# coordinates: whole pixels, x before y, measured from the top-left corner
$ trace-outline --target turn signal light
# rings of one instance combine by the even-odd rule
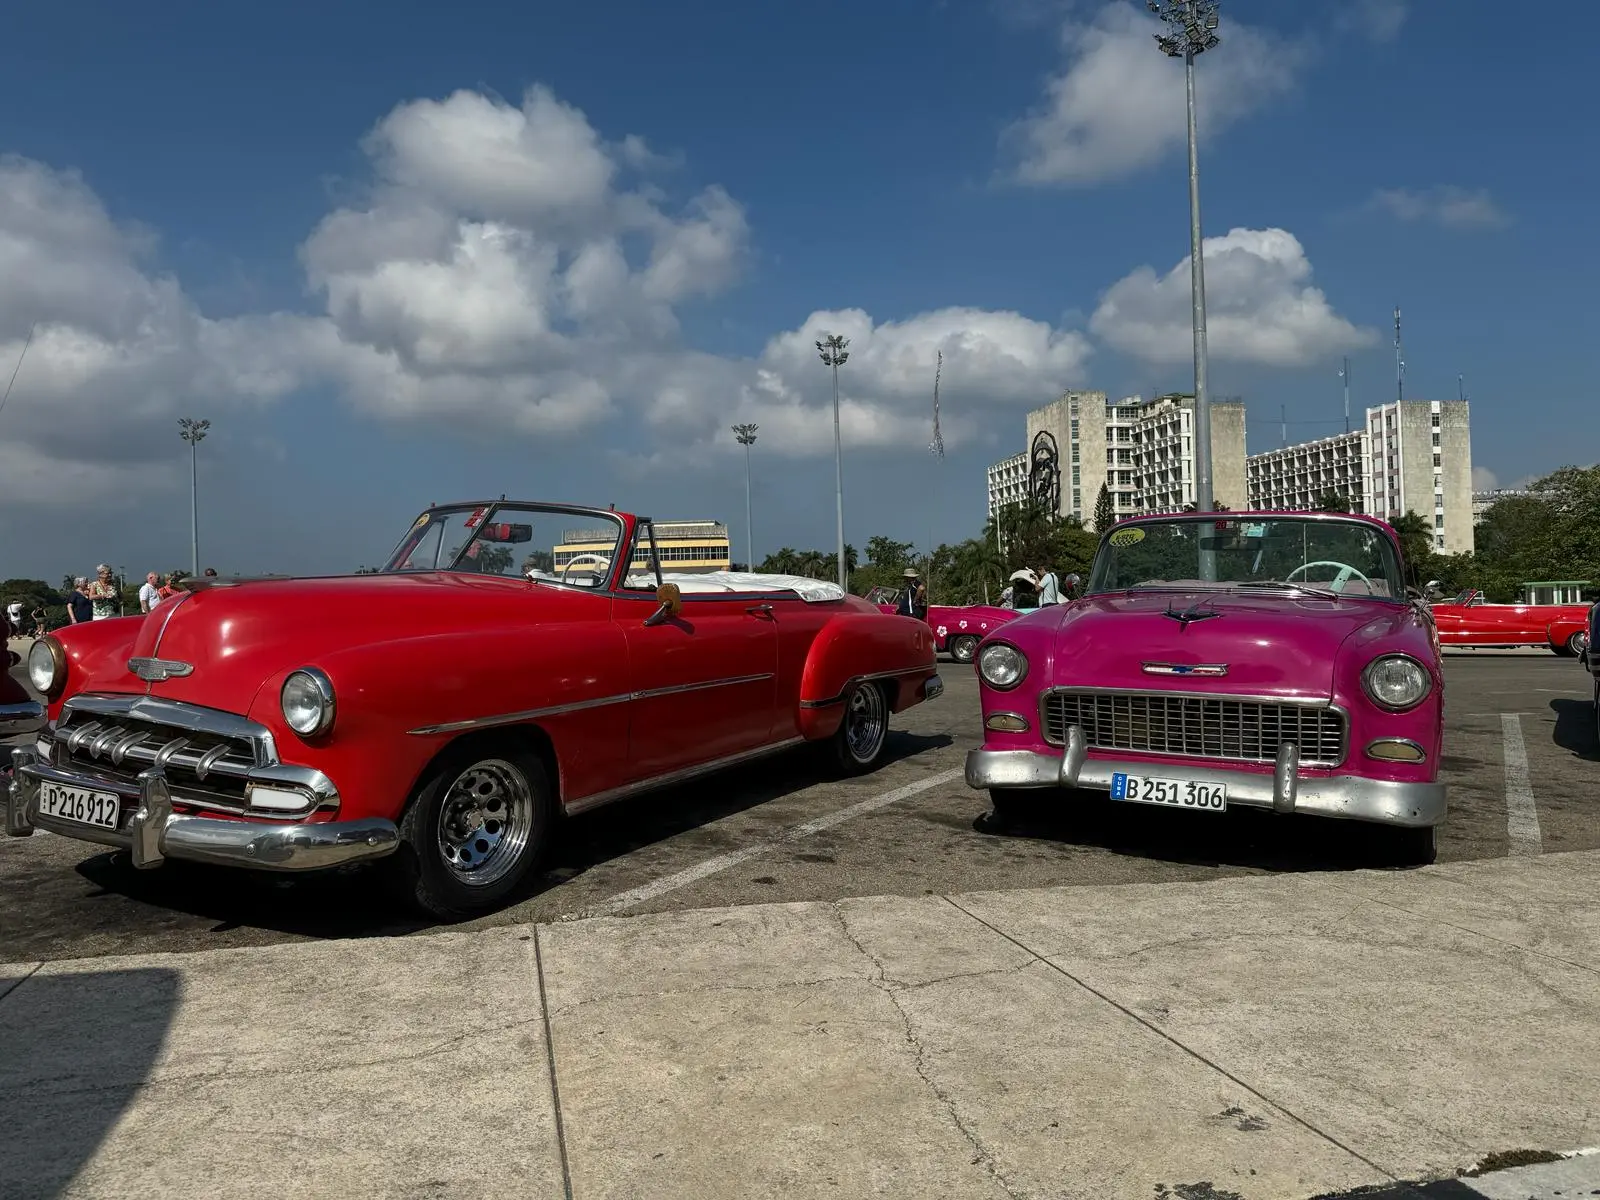
[[[1366,749],[1366,755],[1370,758],[1389,761],[1404,762],[1422,762],[1426,760],[1426,753],[1418,743],[1405,739],[1379,739],[1369,744]]]
[[[989,730],[1020,733],[1028,731],[1030,727],[1028,721],[1022,716],[1012,713],[1001,712],[989,715],[985,721],[985,727]]]

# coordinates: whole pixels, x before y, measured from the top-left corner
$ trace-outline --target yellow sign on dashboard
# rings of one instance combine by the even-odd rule
[[[1134,527],[1113,532],[1108,539],[1109,544],[1115,547],[1128,547],[1136,544],[1145,539],[1145,529]]]

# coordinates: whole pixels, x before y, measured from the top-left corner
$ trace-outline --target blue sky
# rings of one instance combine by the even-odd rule
[[[743,471],[728,425],[757,421],[756,552],[832,542],[832,396],[810,343],[824,329],[853,336],[845,372],[847,538],[960,539],[982,526],[984,465],[1022,446],[1024,412],[1070,386],[1145,393],[1189,387],[1181,67],[1157,54],[1140,4],[1014,0],[787,5],[598,2],[583,5],[211,4],[28,6],[13,18],[0,93],[0,365],[8,377],[31,324],[35,334],[0,422],[0,577],[85,572],[102,559],[138,572],[188,564],[188,465],[175,417],[210,416],[214,434],[201,446],[202,558],[224,570],[332,571],[381,558],[421,504],[500,492],[731,521],[743,545]],[[1545,6],[1519,14],[1484,0],[1362,0],[1319,6],[1223,0],[1222,44],[1201,60],[1202,170],[1215,393],[1246,399],[1252,451],[1278,445],[1281,406],[1295,441],[1341,428],[1340,359],[1350,354],[1355,408],[1394,396],[1391,308],[1404,309],[1408,397],[1451,398],[1462,374],[1473,408],[1475,466],[1504,485],[1600,453],[1592,382],[1580,373],[1598,259],[1587,214],[1600,183],[1580,39]],[[945,461],[929,456],[933,361],[942,349]]]

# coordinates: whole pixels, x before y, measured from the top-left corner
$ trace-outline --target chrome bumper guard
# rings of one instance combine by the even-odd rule
[[[247,819],[232,820],[176,814],[164,770],[158,767],[140,773],[136,788],[54,767],[41,761],[35,747],[21,747],[12,751],[13,776],[5,797],[6,831],[9,836],[27,836],[37,829],[129,850],[135,868],[158,868],[167,858],[276,871],[297,871],[321,869],[391,854],[400,842],[395,823],[382,818],[316,823],[283,824]],[[136,804],[131,820],[120,830],[111,830],[37,814],[40,783],[46,781],[117,795]]]
[[[925,681],[923,697],[924,701],[930,701],[942,695],[945,689],[944,684],[939,675],[934,674]]]
[[[1065,752],[1060,755],[1029,750],[970,750],[965,761],[965,781],[972,788],[1076,788],[1110,792],[1113,774],[1169,773],[1193,781],[1226,786],[1228,804],[1269,809],[1283,813],[1303,813],[1409,827],[1435,826],[1445,820],[1448,791],[1443,783],[1404,783],[1344,775],[1309,777],[1298,774],[1298,749],[1292,742],[1281,745],[1271,776],[1207,765],[1160,766],[1133,760],[1089,759],[1081,727],[1069,728]]]

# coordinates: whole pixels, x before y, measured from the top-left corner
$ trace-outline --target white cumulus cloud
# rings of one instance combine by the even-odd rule
[[[1179,151],[1186,142],[1185,80],[1182,65],[1159,52],[1154,37],[1165,28],[1141,6],[1115,0],[1087,22],[1070,17],[1061,31],[1066,63],[1047,83],[1043,104],[1008,129],[1003,138],[1016,180],[1029,184],[1089,185],[1133,174]],[[1302,49],[1273,34],[1229,20],[1218,30],[1222,42],[1197,60],[1198,122],[1202,138],[1217,133],[1292,89],[1305,55]]]
[[[1485,189],[1469,189],[1451,184],[1422,189],[1395,188],[1377,190],[1371,199],[1370,206],[1405,222],[1428,222],[1457,230],[1498,228],[1509,224],[1510,218]]]
[[[1297,367],[1376,342],[1376,332],[1358,327],[1334,311],[1322,291],[1311,284],[1312,268],[1301,242],[1285,229],[1235,229],[1222,236],[1204,239],[1202,250],[1206,285],[1208,350],[1214,357],[1279,367]],[[1163,275],[1143,265],[1107,289],[1090,322],[1091,331],[1117,349],[1152,363],[1180,363],[1192,356],[1190,261],[1187,256]]]
[[[17,156],[0,157],[0,299],[0,363],[7,381],[16,370],[15,386],[0,419],[0,501],[47,498],[60,505],[89,504],[159,486],[170,479],[178,448],[176,418],[186,401],[203,397],[210,412],[229,403],[276,397],[299,383],[299,375],[267,350],[291,321],[255,318],[212,320],[202,316],[175,279],[147,267],[155,241],[146,231],[116,223],[81,176]]]
[[[1342,32],[1352,32],[1379,43],[1393,41],[1399,34],[1409,14],[1409,4],[1404,0],[1344,0],[1337,12],[1335,26]]]

